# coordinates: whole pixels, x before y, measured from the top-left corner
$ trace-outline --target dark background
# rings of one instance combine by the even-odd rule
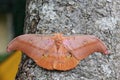
[[[19,35],[23,33],[24,20],[25,16],[25,6],[26,2],[25,4],[26,0],[0,0],[0,13],[5,13],[3,14],[8,13],[12,13],[13,17],[13,25],[14,37]]]

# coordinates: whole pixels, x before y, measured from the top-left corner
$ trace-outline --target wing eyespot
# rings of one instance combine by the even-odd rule
[[[49,56],[46,54],[42,54],[43,57],[47,58]]]
[[[68,59],[72,57],[72,56],[71,52],[68,52],[66,58],[68,58]]]

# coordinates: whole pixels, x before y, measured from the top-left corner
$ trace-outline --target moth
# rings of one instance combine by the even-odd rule
[[[76,67],[79,62],[83,59],[87,57],[91,54],[95,52],[100,52],[104,54],[108,54],[108,51],[106,46],[101,40],[96,37],[92,35],[81,35],[65,36],[59,33],[57,33],[53,35],[49,35],[33,34],[27,34],[21,35],[17,37],[10,42],[7,47],[7,51],[10,52],[14,50],[19,50],[23,51],[26,55],[33,59],[36,63],[38,65],[43,68],[50,70],[60,70],[64,71],[72,69]]]

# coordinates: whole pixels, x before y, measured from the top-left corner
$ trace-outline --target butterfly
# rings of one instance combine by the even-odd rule
[[[66,36],[60,33],[58,33],[51,35],[33,34],[27,34],[21,35],[17,37],[10,42],[7,47],[7,51],[10,52],[14,50],[19,50],[23,51],[26,55],[33,59],[36,63],[38,65],[43,68],[50,70],[60,70],[64,71],[72,69],[76,67],[79,62],[83,59],[87,57],[91,54],[95,52],[100,52],[104,54],[108,54],[108,51],[106,46],[101,40],[96,37],[92,35],[76,35]]]

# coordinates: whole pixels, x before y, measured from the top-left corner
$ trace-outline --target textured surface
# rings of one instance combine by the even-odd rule
[[[47,71],[35,65],[33,61],[29,59],[24,56],[23,62],[19,73],[17,79],[24,80],[75,80],[119,80],[120,78],[120,0],[27,0],[26,13],[25,26],[24,31],[25,29],[25,33],[40,33],[44,34],[46,33],[61,32],[68,35],[76,33],[85,34],[92,34],[97,36],[104,41],[107,45],[109,49],[110,55],[106,55],[106,56],[99,54],[101,53],[96,53],[81,61],[79,65],[74,69],[70,71],[65,72],[51,71]]]

